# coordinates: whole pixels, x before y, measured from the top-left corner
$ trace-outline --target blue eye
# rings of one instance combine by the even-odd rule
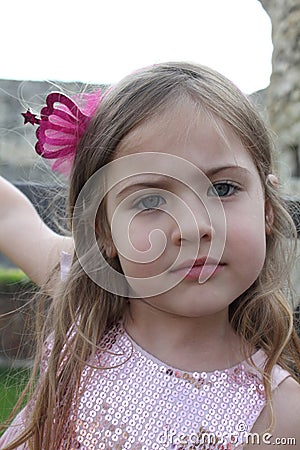
[[[231,196],[232,194],[236,193],[237,190],[239,190],[238,186],[232,183],[226,182],[218,182],[220,183],[216,183],[210,187],[208,191],[208,195],[212,196],[225,197]]]
[[[166,202],[165,201],[160,195],[150,195],[141,199],[135,206],[142,210],[151,210],[159,208],[160,205]]]

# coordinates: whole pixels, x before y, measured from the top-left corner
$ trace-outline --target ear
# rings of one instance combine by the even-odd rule
[[[276,190],[279,186],[279,182],[277,177],[273,174],[269,174],[266,179],[266,184],[271,184]]]

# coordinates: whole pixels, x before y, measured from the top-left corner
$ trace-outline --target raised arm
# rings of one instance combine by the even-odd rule
[[[50,274],[59,261],[61,252],[65,251],[69,253],[73,253],[73,243],[71,238],[58,235],[46,226],[27,197],[11,184],[2,177],[0,177],[0,251],[19,267],[37,284],[41,286],[47,281]]]

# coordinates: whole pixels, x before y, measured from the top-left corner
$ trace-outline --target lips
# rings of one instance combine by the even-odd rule
[[[215,266],[219,264],[219,261],[215,259],[205,256],[204,257],[198,258],[195,260],[193,259],[184,261],[184,262],[174,268],[173,271],[181,270],[186,269],[192,268],[196,266],[204,266],[205,264],[210,265],[215,265]]]
[[[200,282],[203,282],[210,278],[213,275],[221,271],[225,265],[217,260],[209,257],[202,257],[195,260],[188,260],[180,264],[173,269],[172,272],[181,275],[186,279],[191,280],[196,280]]]

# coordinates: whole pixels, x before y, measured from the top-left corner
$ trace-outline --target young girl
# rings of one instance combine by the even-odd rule
[[[49,276],[59,262],[62,251],[72,253],[73,244],[71,238],[59,235],[46,226],[29,200],[23,193],[2,177],[0,177],[0,251],[25,272],[37,285],[41,286],[45,284]]]
[[[103,96],[93,117],[76,143],[70,186],[69,207],[76,250],[67,278],[57,287],[44,329],[44,335],[33,371],[33,380],[39,377],[28,403],[2,437],[1,449],[204,449],[261,449],[284,443],[286,448],[294,448],[299,439],[300,389],[297,379],[300,366],[300,346],[294,329],[287,281],[290,269],[291,246],[296,235],[293,224],[279,197],[267,131],[248,100],[223,76],[205,67],[182,63],[165,63],[141,70],[127,77]],[[49,157],[49,146],[44,145],[43,120],[47,122],[57,146],[65,141],[54,119],[55,105],[48,100],[46,110],[42,111],[38,136],[42,154]],[[56,119],[80,121],[80,113],[61,97],[57,99]]]

